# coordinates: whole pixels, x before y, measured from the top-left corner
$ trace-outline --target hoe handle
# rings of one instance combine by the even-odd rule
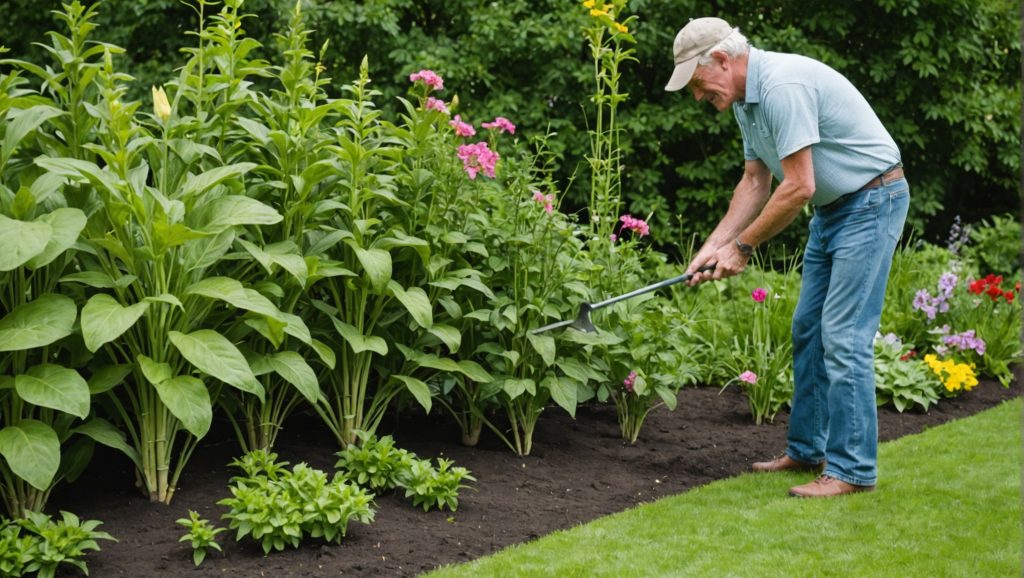
[[[661,288],[670,286],[682,282],[686,282],[694,275],[687,273],[643,287],[622,295],[610,298],[595,304],[591,305],[591,310],[599,309]],[[698,272],[709,272],[715,269],[716,264],[711,264],[698,269]]]

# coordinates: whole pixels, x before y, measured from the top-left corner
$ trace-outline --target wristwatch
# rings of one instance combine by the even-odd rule
[[[738,237],[735,239],[735,243],[740,253],[748,257],[752,256],[754,251],[754,247],[750,244],[744,243]]]

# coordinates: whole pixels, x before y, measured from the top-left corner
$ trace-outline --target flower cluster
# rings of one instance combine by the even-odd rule
[[[515,134],[516,126],[510,121],[507,118],[498,116],[491,122],[485,122],[481,124],[482,127],[488,129],[496,129],[500,132],[506,132],[510,134]]]
[[[970,292],[979,295],[983,294],[987,295],[995,302],[1002,298],[1009,304],[1014,300],[1016,292],[1020,292],[1020,283],[1018,282],[1013,290],[1004,290],[1000,287],[1004,277],[990,274],[985,277],[974,281],[969,284],[968,288]]]
[[[623,381],[623,385],[628,392],[634,392],[634,384],[638,375],[635,371],[631,371],[628,375]]]
[[[986,349],[986,345],[983,339],[977,337],[974,330],[969,330],[961,333],[944,336],[942,340],[946,347],[953,347],[960,351],[971,350],[975,351],[979,355],[984,355]],[[938,348],[937,351],[941,354],[946,353]]]
[[[756,384],[758,377],[754,372],[747,370],[740,374],[737,378],[739,380],[749,384]]]
[[[967,392],[979,383],[973,369],[973,365],[969,365],[964,363],[956,363],[953,359],[940,360],[936,355],[930,354],[925,356],[924,360],[942,382],[947,391],[954,392],[962,389]]]
[[[919,290],[916,294],[913,303],[914,310],[924,311],[929,320],[935,320],[937,313],[943,313],[949,311],[949,300],[956,286],[958,279],[954,273],[946,272],[939,278],[937,295],[933,296],[925,289]]]
[[[613,12],[614,8],[614,4],[597,3],[596,0],[586,0],[582,2],[583,7],[589,9],[590,16],[600,19],[617,31],[617,32],[625,34],[629,32],[628,27],[614,20],[614,16]]]
[[[642,237],[649,235],[649,227],[645,220],[632,217],[631,215],[626,214],[619,217],[622,224],[621,230],[630,230]],[[612,240],[616,240],[614,234]]]
[[[474,144],[464,145],[459,146],[458,151],[458,158],[463,161],[463,167],[471,180],[476,178],[477,174],[481,171],[487,176],[491,178],[495,178],[495,167],[500,157],[498,153],[491,150],[486,142],[482,141]]]
[[[552,193],[546,195],[539,191],[533,191],[533,200],[544,205],[544,210],[550,215],[553,211],[553,204],[556,196]]]
[[[764,288],[759,288],[754,289],[751,293],[751,297],[755,302],[760,303],[764,302],[766,300],[768,293]]]
[[[411,74],[409,78],[410,82],[422,82],[432,89],[439,91],[444,89],[444,85],[442,77],[430,70],[421,70],[421,71]]]
[[[453,127],[457,136],[462,137],[467,137],[474,136],[476,132],[473,126],[463,121],[462,120],[460,115],[455,115],[454,120],[449,121],[449,125]]]

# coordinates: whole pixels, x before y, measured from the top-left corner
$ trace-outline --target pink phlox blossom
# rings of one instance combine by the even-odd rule
[[[637,373],[635,371],[631,371],[628,375],[623,381],[623,385],[628,392],[634,392],[634,384],[637,377]]]
[[[486,122],[481,124],[482,127],[488,129],[497,129],[501,132],[507,132],[511,134],[515,134],[516,126],[507,119],[508,118],[498,116],[491,122]]]
[[[429,97],[426,99],[425,108],[428,110],[434,110],[440,112],[444,114],[449,114],[448,107],[444,101],[433,97]]]
[[[765,301],[767,296],[767,291],[763,288],[758,287],[751,292],[751,296],[754,301],[758,303],[761,303]]]
[[[475,179],[478,173],[482,171],[487,176],[491,178],[495,178],[495,167],[500,157],[497,152],[490,150],[486,142],[482,141],[478,143],[458,146],[458,158],[463,161],[464,169],[471,180]]]
[[[618,237],[617,235],[613,233],[609,237],[611,242],[614,243],[616,242]]]
[[[636,233],[641,237],[649,235],[649,226],[643,219],[635,218],[628,214],[626,214],[621,216],[619,220],[622,222],[622,229],[629,229]]]
[[[539,191],[534,191],[533,200],[544,205],[544,210],[550,215],[553,211],[553,204],[555,200],[555,194],[549,194],[545,195]]]
[[[749,371],[745,371],[738,376],[738,379],[749,384],[756,384],[758,377],[754,372],[747,370]]]
[[[465,137],[473,136],[477,133],[471,124],[463,122],[460,115],[456,115],[449,123],[455,130],[456,136]]]
[[[421,81],[434,90],[444,90],[443,78],[431,70],[421,70],[410,75],[410,82],[414,82]]]

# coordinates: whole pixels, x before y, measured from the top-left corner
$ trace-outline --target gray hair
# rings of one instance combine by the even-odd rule
[[[713,60],[711,56],[712,52],[725,52],[729,57],[733,58],[745,54],[749,51],[749,41],[736,27],[727,37],[706,51],[698,58],[698,66],[708,66]]]

